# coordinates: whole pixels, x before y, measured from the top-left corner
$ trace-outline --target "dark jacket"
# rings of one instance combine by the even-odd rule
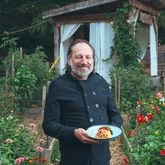
[[[120,127],[122,123],[122,119],[113,99],[109,89],[109,86],[105,80],[101,76],[96,73],[89,74],[88,80],[78,80],[73,77],[69,74],[66,74],[55,80],[50,83],[49,90],[47,97],[44,114],[43,129],[46,134],[52,137],[58,138],[60,143],[61,157],[61,165],[109,165],[110,156],[109,149],[109,143],[105,142],[101,144],[84,144],[74,137],[74,128],[82,128],[87,129],[89,126],[101,124],[108,124],[115,125]]]

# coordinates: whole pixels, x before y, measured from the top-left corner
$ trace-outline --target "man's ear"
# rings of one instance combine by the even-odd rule
[[[71,56],[69,54],[67,57],[67,61],[68,65],[71,65]]]

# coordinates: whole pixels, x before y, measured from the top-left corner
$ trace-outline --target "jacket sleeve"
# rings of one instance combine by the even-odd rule
[[[121,127],[121,126],[123,122],[123,120],[119,111],[117,107],[113,97],[112,96],[111,92],[109,89],[108,100],[107,110],[109,121],[110,123],[108,124],[114,125],[120,127]]]
[[[65,138],[69,140],[71,137],[71,140],[74,136],[74,127],[70,127],[65,125],[62,125],[60,122],[60,114],[61,116],[60,107],[60,102],[58,100],[58,89],[52,82],[49,87],[48,96],[47,94],[46,101],[44,111],[44,117],[42,125],[44,132],[49,136],[62,139]]]

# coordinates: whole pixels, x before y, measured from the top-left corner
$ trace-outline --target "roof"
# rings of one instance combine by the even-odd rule
[[[120,4],[122,3],[118,0],[87,0],[82,2],[76,3],[59,8],[58,8],[44,12],[43,15],[43,19],[51,17],[56,17],[61,15],[72,14],[78,13],[83,15],[83,14],[88,12],[93,13],[99,12],[100,10],[104,10],[105,12],[104,8],[105,9],[107,10],[109,8],[111,10],[115,8],[115,7],[119,5],[120,2]],[[107,9],[107,3],[108,5],[109,3],[108,7],[109,6]]]
[[[82,16],[87,13],[89,14],[104,12],[108,11],[109,12],[114,11],[118,6],[122,4],[123,0],[88,0],[84,1],[76,3],[62,7],[47,11],[43,13],[43,19],[49,18],[62,16],[73,15],[73,16],[78,14]],[[141,3],[141,2],[154,9],[157,10],[165,9],[165,0],[129,0],[129,1],[134,3],[136,2]]]

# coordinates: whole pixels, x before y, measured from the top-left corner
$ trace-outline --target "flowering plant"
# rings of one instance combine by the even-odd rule
[[[136,128],[132,131],[131,129],[131,134],[129,131],[129,141],[131,142],[133,150],[132,151],[130,156],[131,156],[133,163],[138,165],[145,164],[143,165],[156,164],[163,164],[165,161],[165,154],[162,154],[165,149],[165,133],[164,135],[165,125],[164,121],[165,117],[165,99],[162,93],[158,92],[155,96],[150,97],[149,99],[145,99],[137,101],[137,106],[135,110],[137,114],[135,118],[134,119],[136,122]]]
[[[33,123],[27,123],[25,124],[21,122],[13,112],[11,112],[5,117],[1,117],[0,120],[0,145],[0,164],[5,165],[14,165],[12,164],[19,165],[30,165],[28,164],[35,165],[45,165],[47,164],[47,160],[44,156],[44,150],[43,146],[45,145],[45,140],[43,139],[39,139],[39,129],[37,125]]]

